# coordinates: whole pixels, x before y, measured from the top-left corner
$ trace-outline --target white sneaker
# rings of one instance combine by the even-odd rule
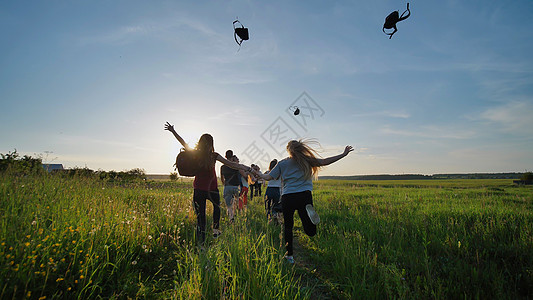
[[[308,214],[309,218],[310,216],[311,221],[314,225],[318,224],[320,222],[320,218],[318,214],[316,212],[313,206],[314,205],[308,204],[306,206],[306,210]]]

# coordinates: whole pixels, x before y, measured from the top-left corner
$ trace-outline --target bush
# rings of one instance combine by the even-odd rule
[[[171,181],[176,181],[178,178],[178,174],[175,172],[171,172],[173,173],[170,173],[169,177]]]
[[[43,174],[44,171],[41,158],[34,158],[30,156],[26,155],[22,157],[18,154],[16,148],[14,151],[7,154],[1,154],[0,165],[0,172],[4,172],[9,171],[15,174],[20,175],[39,174]]]
[[[533,183],[533,173],[531,172],[527,172],[523,174],[521,178],[522,181],[525,181],[526,184],[530,184]]]

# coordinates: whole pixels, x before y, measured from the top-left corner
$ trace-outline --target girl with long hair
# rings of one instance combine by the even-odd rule
[[[326,158],[321,158],[318,154],[310,145],[311,141],[297,140],[290,140],[286,147],[289,157],[279,161],[275,167],[267,174],[262,174],[256,171],[255,175],[259,176],[265,180],[270,181],[274,179],[281,179],[281,198],[284,223],[284,234],[287,252],[285,256],[286,260],[290,263],[294,263],[293,250],[293,238],[294,212],[298,211],[305,233],[309,236],[314,236],[317,232],[317,225],[320,219],[313,206],[312,193],[313,184],[312,180],[317,177],[317,174],[320,168],[335,162],[346,156],[355,149],[351,146],[346,146],[343,153]]]
[[[214,144],[213,137],[209,134],[203,134],[200,138],[195,148],[192,149],[175,130],[173,125],[166,121],[165,130],[170,131],[186,150],[194,150],[197,152],[198,170],[194,178],[193,187],[194,187],[193,198],[193,204],[197,220],[196,238],[199,243],[205,242],[206,218],[206,200],[212,201],[213,207],[213,236],[218,237],[221,233],[219,229],[220,213],[220,197],[215,169],[216,160],[234,169],[248,171],[252,168],[226,159],[214,151]]]

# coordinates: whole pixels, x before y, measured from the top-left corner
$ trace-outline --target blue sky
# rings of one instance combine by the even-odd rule
[[[321,156],[340,153],[348,143],[357,149],[350,156],[324,169],[320,175],[393,174],[411,173],[522,172],[533,168],[533,32],[528,24],[533,17],[533,4],[530,0],[500,1],[410,1],[411,17],[398,24],[398,31],[391,40],[381,31],[385,17],[394,10],[405,11],[406,2],[398,1],[129,1],[4,1],[0,3],[0,154],[16,149],[20,154],[42,155],[45,162],[61,163],[66,166],[119,171],[142,167],[148,173],[169,174],[180,144],[162,126],[168,120],[192,146],[206,132],[214,135],[216,151],[222,154],[230,148],[246,163],[257,163],[265,168],[269,159],[285,157],[283,144],[289,138],[313,138],[320,142]],[[250,31],[250,40],[244,41],[240,50],[234,40],[232,22],[237,17]],[[292,105],[302,107],[299,117],[287,112]]]

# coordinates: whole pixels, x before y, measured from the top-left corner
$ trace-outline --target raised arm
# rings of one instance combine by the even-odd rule
[[[172,125],[168,122],[166,122],[165,126],[165,130],[167,130],[171,132],[175,137],[182,145],[186,150],[193,150],[189,146],[184,140],[175,130],[173,125]]]
[[[352,146],[346,146],[344,152],[338,155],[329,157],[328,158],[318,159],[320,166],[325,166],[335,162],[346,156],[352,151],[354,150]]]
[[[252,168],[245,165],[230,161],[223,157],[219,154],[217,152],[216,160],[234,169],[241,170],[245,171],[250,172]]]

